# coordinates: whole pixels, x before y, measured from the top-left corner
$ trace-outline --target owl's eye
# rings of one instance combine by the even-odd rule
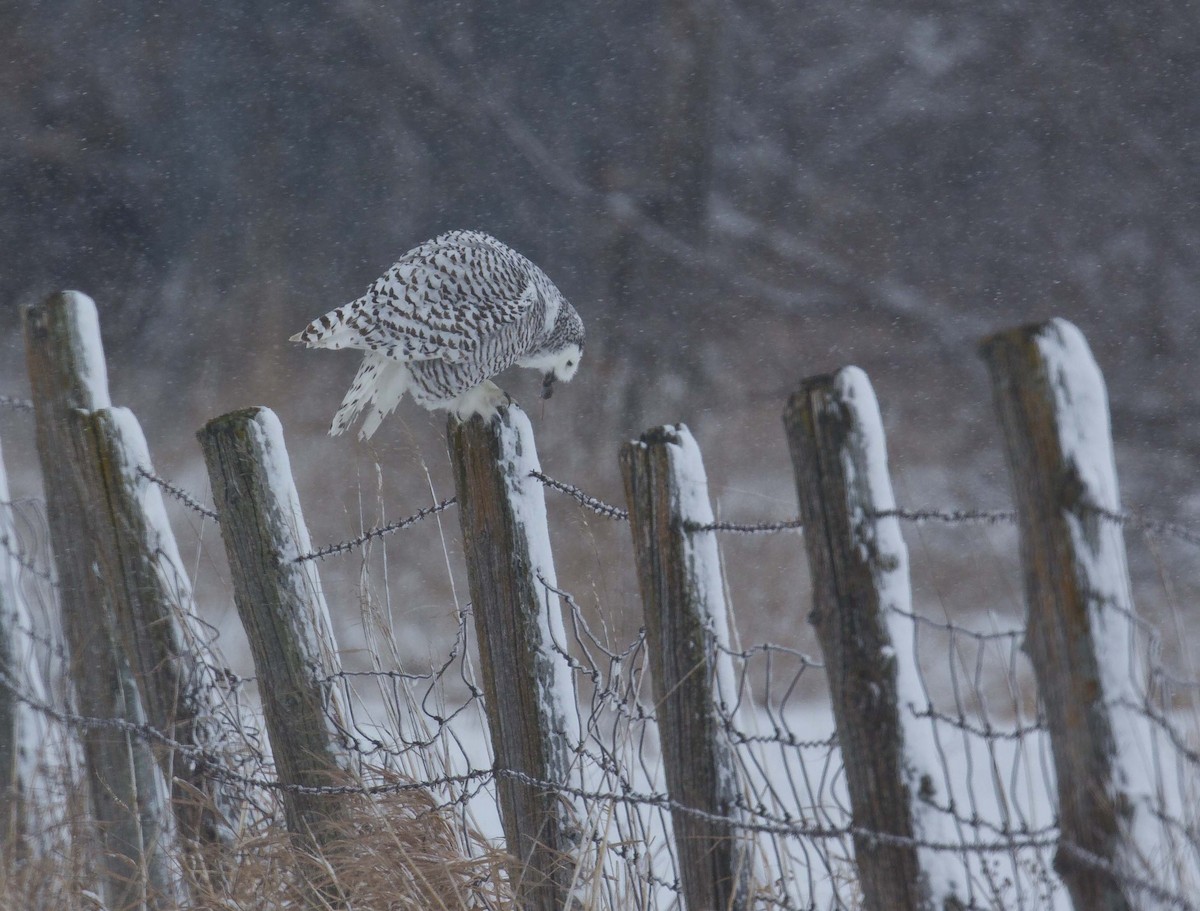
[[[565,365],[569,368],[574,366],[574,361],[568,360]]]

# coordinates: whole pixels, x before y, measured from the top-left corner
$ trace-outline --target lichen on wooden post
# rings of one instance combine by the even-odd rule
[[[784,419],[796,480],[813,591],[812,619],[822,649],[852,812],[856,861],[865,909],[876,911],[962,908],[955,873],[936,852],[921,848],[919,841],[944,841],[938,812],[927,799],[937,794],[936,764],[923,751],[925,733],[916,729],[913,707],[921,692],[916,673],[912,610],[907,551],[896,517],[878,514],[895,508],[880,412],[870,381],[860,369],[848,366],[834,374],[806,379],[787,404]]]
[[[1139,880],[1169,886],[1159,878],[1174,866],[1178,892],[1193,896],[1200,885],[1193,848],[1178,852],[1160,839],[1152,772],[1144,765],[1153,734],[1137,707],[1145,703],[1146,683],[1136,647],[1136,617],[1128,573],[1105,384],[1084,337],[1073,324],[1057,319],[995,334],[981,343],[1003,432],[1017,510],[1021,560],[1028,608],[1025,647],[1033,666],[1050,736],[1058,794],[1061,841],[1055,862],[1077,909],[1127,909],[1157,907],[1153,896],[1136,885]],[[1187,818],[1179,807],[1173,818]]]
[[[516,405],[506,405],[488,421],[478,416],[464,422],[450,416],[447,432],[456,485],[474,620],[478,639],[486,708],[497,771],[501,818],[509,851],[516,861],[510,875],[523,907],[531,911],[560,911],[567,906],[568,890],[575,870],[579,820],[572,811],[573,800],[552,786],[568,783],[574,747],[580,742],[570,667],[559,650],[566,647],[546,517],[543,489],[530,473],[540,469],[529,419]],[[512,772],[551,784],[550,788],[503,773]]]
[[[671,817],[686,908],[734,910],[748,908],[751,874],[748,835],[737,830],[739,785],[735,760],[720,705],[735,698],[728,648],[728,621],[717,547],[713,532],[692,530],[689,526],[713,523],[703,463],[697,444],[685,425],[656,428],[622,447],[620,457],[643,604],[667,789],[673,801],[701,813],[674,812]]]

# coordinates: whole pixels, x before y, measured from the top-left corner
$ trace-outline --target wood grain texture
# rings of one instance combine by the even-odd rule
[[[476,417],[464,422],[450,416],[447,433],[454,471],[474,619],[477,634],[487,714],[497,769],[517,771],[540,781],[568,782],[571,731],[563,710],[573,711],[570,671],[549,640],[552,604],[539,575],[551,582],[554,567],[545,565],[551,552],[545,526],[542,485],[528,475],[528,466],[537,464],[534,442],[527,418],[511,404],[489,421]],[[565,907],[573,870],[578,826],[560,795],[532,784],[501,776],[497,783],[502,822],[509,851],[515,860],[510,873],[523,908],[533,911],[556,911]],[[521,496],[521,508],[541,511],[542,520],[530,522],[513,503],[514,496]]]
[[[708,500],[707,486],[681,472],[681,447],[695,445],[687,428],[681,425],[656,428],[622,447],[620,457],[643,605],[666,782],[671,799],[685,806],[727,818],[737,818],[738,779],[731,749],[716,703],[719,655],[714,643],[714,614],[726,623],[725,609],[710,603],[711,598],[723,598],[722,586],[712,592],[700,580],[721,578],[715,547],[700,549],[693,538],[713,533],[685,531],[685,523],[711,521],[711,517],[688,513],[687,503]],[[698,911],[748,908],[749,862],[745,844],[728,825],[678,811],[671,816],[686,908]]]
[[[16,691],[44,701],[43,672],[39,655],[29,647],[28,632],[34,628],[21,598],[17,596],[18,568],[13,552],[18,546],[4,460],[0,452],[0,671],[4,674],[0,687],[0,851],[22,863],[33,853],[28,835],[37,833],[43,820],[28,820],[26,814],[28,797],[37,790],[48,791],[54,786],[45,778],[53,763],[47,756],[45,773],[31,767],[30,746],[40,749],[46,746],[47,724],[45,718],[17,699]]]
[[[87,479],[73,455],[83,447],[71,415],[110,405],[94,302],[77,292],[62,292],[23,312],[26,358],[35,409],[35,435],[44,481],[49,525],[59,583],[59,599],[72,679],[80,714],[141,724],[147,720],[131,666],[120,646],[113,595],[101,573],[105,562],[92,522]],[[173,856],[175,843],[166,786],[148,742],[110,728],[92,727],[81,733],[89,779],[90,802],[101,842],[101,889],[110,907],[171,908],[184,894]]]
[[[1127,813],[1114,782],[1115,747],[1092,630],[1093,596],[1105,586],[1092,577],[1093,563],[1076,549],[1068,522],[1098,522],[1086,506],[1103,502],[1073,461],[1065,458],[1061,430],[1066,416],[1059,412],[1053,385],[1067,382],[1067,377],[1049,372],[1039,344],[1055,335],[1054,323],[1012,329],[983,340],[980,351],[990,374],[1017,506],[1021,561],[1028,608],[1025,647],[1032,662],[1050,735],[1056,773],[1062,838],[1110,863],[1118,863],[1123,816]],[[1054,865],[1068,887],[1075,908],[1117,911],[1139,907],[1116,879],[1074,859],[1069,851],[1059,848]],[[1071,399],[1105,393],[1101,388],[1064,390]]]
[[[278,777],[284,783],[308,787],[346,784],[351,765],[338,728],[345,716],[329,677],[341,670],[315,565],[293,559],[311,548],[292,478],[286,467],[286,453],[274,449],[283,442],[277,417],[266,408],[252,408],[226,414],[207,423],[198,434],[210,479],[231,574],[236,605],[251,648]],[[347,801],[343,796],[283,792],[288,830],[319,845],[343,816]]]
[[[161,514],[161,497],[137,468],[151,470],[146,443],[135,417],[125,409],[102,408],[91,412],[77,410],[68,415],[75,462],[84,480],[89,525],[105,583],[114,606],[117,637],[133,671],[149,723],[175,740],[202,749],[218,734],[209,727],[215,723],[217,690],[210,671],[190,645],[184,625],[194,613],[191,584],[179,556],[170,528],[154,520],[147,510],[147,498],[153,498]],[[150,743],[171,786],[172,806],[179,832],[211,878],[220,875],[219,850],[234,822],[224,814],[233,812],[219,783],[193,758],[158,743]]]
[[[895,556],[866,545],[879,537],[861,523],[871,523],[879,505],[871,501],[856,403],[844,398],[836,374],[806,379],[785,407],[784,422],[795,474],[813,589],[813,609],[810,617],[822,648],[855,827],[906,837],[914,836],[911,792],[903,771],[903,735],[898,706],[896,664],[880,657],[894,651],[877,576]],[[866,836],[855,835],[854,844],[864,908],[873,911],[930,908],[916,847],[883,844]]]

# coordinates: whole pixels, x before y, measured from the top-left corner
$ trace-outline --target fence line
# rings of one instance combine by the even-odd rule
[[[1117,868],[1102,858],[1058,837],[1056,825],[1034,831],[993,829],[1006,840],[999,842],[938,841],[884,832],[852,825],[838,828],[800,826],[783,819],[764,823],[747,822],[744,818],[710,813],[674,800],[664,793],[597,792],[534,777],[511,769],[487,769],[423,780],[382,784],[302,785],[273,779],[240,775],[223,768],[216,756],[180,742],[148,724],[136,724],[117,718],[95,718],[64,712],[31,699],[0,673],[0,685],[14,693],[21,701],[50,719],[82,729],[102,728],[120,731],[167,747],[204,764],[205,773],[217,779],[276,791],[311,796],[374,796],[430,789],[441,785],[479,782],[494,778],[507,778],[545,790],[569,796],[658,808],[750,833],[833,840],[850,835],[883,845],[917,848],[946,853],[1004,853],[1014,849],[1065,847],[1090,868],[1115,875]],[[1139,889],[1180,909],[1196,908],[1186,897],[1166,890],[1149,880],[1123,875],[1123,879]],[[977,820],[961,820],[976,826]]]
[[[828,466],[844,464],[804,442],[796,450],[820,462],[826,511],[856,491],[840,524],[851,532],[807,535],[803,546],[875,567],[821,604],[826,618],[846,618],[865,586],[879,586],[873,621],[889,634],[859,656],[854,630],[820,629],[825,661],[774,643],[730,646],[712,532],[781,533],[801,529],[798,519],[755,523],[714,522],[700,484],[627,484],[632,513],[543,473],[533,460],[533,439],[509,417],[493,424],[450,422],[458,495],[342,543],[311,548],[293,489],[265,511],[282,535],[245,574],[257,585],[276,572],[297,582],[287,608],[252,617],[272,599],[238,590],[238,608],[255,652],[255,675],[230,675],[202,636],[194,644],[214,706],[244,734],[217,749],[186,741],[161,723],[89,711],[62,695],[38,699],[0,666],[0,687],[46,718],[84,734],[101,731],[172,753],[244,799],[253,836],[294,820],[297,805],[338,807],[338,798],[425,794],[425,813],[462,819],[482,802],[497,806],[512,855],[508,878],[522,908],[563,908],[567,894],[596,896],[597,907],[705,906],[704,889],[723,907],[892,908],[922,880],[966,907],[1047,908],[1063,893],[1053,854],[1097,882],[1115,884],[1128,908],[1147,898],[1164,907],[1191,909],[1191,881],[1179,870],[1150,870],[1094,848],[1059,819],[1049,768],[1058,734],[1048,715],[1028,711],[1022,642],[1038,633],[1030,628],[980,631],[923,615],[890,581],[906,563],[898,522],[1017,523],[1016,512],[903,510],[882,492],[882,432],[849,432],[838,438],[855,470],[836,482]],[[300,677],[313,696],[303,725],[295,700],[265,711],[249,702],[252,685],[267,704],[290,691],[275,678],[278,656],[254,645],[265,626],[324,602],[314,562],[415,524],[454,505],[460,506],[472,589],[472,607],[459,611],[454,643],[425,669],[342,670],[327,621],[303,621]],[[1162,668],[1150,627],[1121,600],[1096,601],[1093,583],[1080,591],[1128,627],[1128,642],[1107,657],[1121,664],[1145,660],[1145,680],[1111,692],[1098,707],[1144,726],[1159,792],[1131,794],[1131,801],[1183,851],[1197,848],[1196,821],[1182,800],[1200,787],[1200,758],[1171,703],[1175,676]],[[645,628],[627,642],[613,642],[555,577],[540,488],[549,487],[602,516],[630,522],[647,614]],[[259,535],[263,523],[238,521],[239,503],[255,484],[233,483],[237,498],[221,493],[226,473],[272,462],[274,480],[291,484],[280,432],[230,429],[230,440],[256,437],[262,449],[211,467],[216,510],[140,463],[133,474],[220,525],[223,538]],[[801,697],[807,675],[861,675],[875,682],[836,713],[835,726]],[[1200,535],[1183,526],[1139,518],[1100,497],[1076,502],[1080,522],[1131,527],[1200,544]],[[0,547],[29,557],[15,566],[21,583],[48,608],[59,593],[36,568],[46,541],[28,547],[36,522],[0,540]],[[321,729],[307,757],[329,749],[328,775],[298,775],[286,755],[291,728]],[[901,784],[903,812],[920,825],[895,827],[863,812],[888,778]],[[68,658],[46,619],[9,628],[60,665]],[[858,765],[894,748],[906,758],[868,787],[848,786]],[[915,857],[915,866],[887,866],[895,890],[866,887],[873,857]],[[822,421],[866,407],[865,376],[848,402],[814,405]],[[897,722],[846,735],[869,705],[882,706]],[[478,759],[467,732],[474,724],[491,736],[494,760]],[[644,439],[685,450],[683,428],[666,428]],[[377,686],[388,721],[379,721],[358,687]],[[698,759],[710,770],[694,781],[669,769]],[[677,466],[694,480],[702,470],[698,449]],[[301,832],[322,828],[325,812],[306,814]],[[472,641],[484,655],[481,684],[472,665]],[[691,706],[673,721],[670,700],[685,696]],[[656,529],[652,546],[636,546],[639,529]],[[532,684],[527,698],[512,682],[524,674]],[[669,585],[672,569],[684,568],[681,585]],[[898,748],[889,727],[905,733]]]
[[[459,775],[432,777],[424,780],[370,785],[352,784],[337,786],[298,786],[270,778],[240,775],[228,772],[215,757],[195,752],[193,748],[175,741],[148,725],[134,725],[119,719],[90,718],[65,714],[45,705],[38,705],[38,709],[53,718],[76,725],[109,727],[162,743],[208,761],[205,766],[206,773],[222,779],[264,789],[324,796],[353,795],[380,795],[426,789],[451,784],[485,783],[494,775],[507,776],[539,787],[560,789],[568,795],[662,809],[711,820],[712,815],[675,802],[666,794],[631,791],[601,792],[534,779],[509,770],[482,770]],[[1051,828],[1033,831],[1009,830],[997,829],[1005,840],[988,842],[940,841],[892,836],[852,826],[828,827],[799,824],[786,818],[772,819],[763,813],[759,818],[767,821],[747,823],[731,817],[719,817],[723,823],[752,833],[833,841],[845,836],[856,835],[892,844],[922,848],[948,854],[964,851],[1001,854],[1014,849],[1047,849],[1061,844]],[[1189,908],[1186,897],[1174,896],[1172,907]],[[963,818],[963,823],[974,824],[974,820]]]
[[[1016,511],[1002,510],[921,508],[897,508],[872,512],[873,519],[895,518],[916,524],[935,522],[953,525],[983,524],[987,525],[1016,524]],[[320,559],[353,550],[369,541],[415,525],[423,519],[457,505],[457,497],[449,497],[403,518],[371,529],[354,538],[324,546],[312,552],[298,556],[297,561]],[[1142,515],[1131,511],[1117,512],[1095,505],[1083,504],[1082,508],[1116,524],[1159,536],[1173,538],[1200,547],[1200,531],[1183,524]],[[797,518],[752,522],[715,521],[710,523],[684,523],[688,532],[716,531],[751,535],[803,530],[802,520]],[[573,498],[582,506],[600,515],[620,521],[628,521],[628,511],[590,495],[577,486],[554,478],[539,471],[530,474],[544,485]],[[152,472],[143,466],[138,466],[138,473],[201,516],[219,522],[219,514],[179,485]],[[0,396],[0,406],[10,396]],[[0,548],[7,545],[0,539]]]
[[[52,720],[82,730],[113,730],[168,748],[197,763],[212,779],[284,793],[315,797],[374,796],[430,789],[442,785],[484,781],[498,776],[567,796],[664,809],[737,831],[834,841],[852,835],[882,844],[922,848],[951,853],[964,851],[1001,852],[1016,848],[1044,848],[1058,846],[1057,827],[1047,827],[1038,831],[996,831],[1000,835],[1011,837],[1009,841],[970,843],[931,840],[883,832],[859,826],[821,827],[799,825],[783,817],[773,818],[767,812],[758,815],[771,821],[759,823],[747,820],[744,816],[710,812],[673,799],[667,792],[643,793],[634,791],[600,792],[528,775],[515,769],[495,768],[414,781],[368,784],[364,782],[335,785],[306,785],[274,778],[239,774],[223,767],[223,756],[182,742],[150,724],[130,722],[124,719],[86,716],[64,711],[30,698],[0,670],[0,685],[29,707]],[[814,745],[828,745],[830,741],[818,741]]]

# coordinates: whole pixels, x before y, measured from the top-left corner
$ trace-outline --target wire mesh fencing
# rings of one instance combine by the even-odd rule
[[[1069,897],[1054,863],[1059,851],[1103,874],[1131,877],[1063,840],[1058,818],[1051,743],[1025,651],[1023,626],[973,625],[917,609],[891,611],[920,680],[920,698],[901,707],[916,722],[938,778],[924,796],[941,821],[938,835],[899,836],[858,828],[845,785],[845,764],[829,706],[811,699],[812,681],[825,675],[824,661],[781,644],[728,645],[718,636],[711,646],[733,674],[712,682],[722,734],[736,761],[739,795],[736,812],[721,820],[749,849],[752,908],[861,908],[855,853],[855,836],[917,847],[957,880],[967,908],[1069,908]],[[564,637],[552,647],[570,669],[576,726],[566,731],[570,773],[566,780],[530,782],[569,803],[575,816],[572,899],[582,908],[667,909],[683,904],[672,815],[702,813],[673,799],[662,776],[660,733],[645,630],[621,642],[561,585],[539,582],[562,612]],[[198,747],[144,722],[83,717],[69,688],[69,660],[57,619],[57,587],[43,502],[27,499],[5,503],[12,520],[0,543],[8,559],[13,604],[5,604],[4,629],[22,647],[0,682],[19,704],[59,734],[45,739],[40,761],[50,787],[29,795],[33,819],[47,822],[43,838],[77,835],[61,814],[35,812],[78,790],[84,772],[71,734],[102,726],[174,752],[222,784],[238,809],[238,844],[284,826],[280,793],[297,786],[281,782],[271,754],[255,678],[229,672],[215,629],[188,618],[202,634],[189,642],[202,672],[192,683],[216,694],[207,737]],[[371,651],[369,670],[340,671],[320,681],[337,689],[347,713],[332,720],[355,763],[356,780],[309,789],[328,796],[421,793],[429,813],[455,819],[460,851],[478,857],[501,841],[496,782],[522,773],[494,766],[479,675],[472,607],[454,608],[455,633],[445,653],[419,667],[401,659],[382,638]],[[1109,707],[1135,718],[1145,778],[1135,795],[1144,803],[1141,822],[1161,828],[1167,855],[1145,859],[1131,889],[1164,907],[1196,908],[1190,870],[1200,846],[1196,809],[1200,764],[1194,709],[1199,683],[1165,663],[1159,634],[1141,618],[1125,615],[1130,631],[1123,659],[1142,686],[1116,695]],[[450,497],[346,541],[319,546],[295,559],[308,562],[344,556],[456,506]],[[892,509],[876,517],[953,526],[1015,523],[1011,512]],[[1194,546],[1200,535],[1176,524],[1097,509],[1098,520]],[[687,525],[687,534],[792,534],[804,532],[798,519],[775,522],[712,522]],[[539,471],[535,480],[599,516],[626,523],[629,512]],[[221,522],[215,510],[178,485],[143,467],[139,473],[204,521]],[[479,907],[504,907],[508,897],[480,891]],[[36,665],[36,682],[17,672]]]
[[[900,619],[912,626],[928,702],[910,708],[927,726],[942,774],[943,813],[954,836],[948,843],[923,845],[951,856],[962,868],[971,907],[1048,908],[1063,906],[1063,888],[1052,868],[1058,837],[1046,725],[1029,696],[1021,629],[973,629],[911,612]],[[804,674],[821,674],[822,662],[789,648],[768,643],[726,653],[736,669],[735,694],[720,710],[738,762],[744,798],[734,828],[756,845],[756,901],[773,908],[856,907],[852,822],[831,715],[796,696]],[[586,815],[580,821],[581,856],[592,859],[580,883],[601,907],[665,908],[679,900],[668,814],[688,810],[673,805],[660,777],[657,730],[642,635],[618,646],[592,627],[569,592],[552,589],[563,608],[568,641],[556,644],[575,675],[580,741],[572,745],[572,781],[545,783],[576,799]],[[440,664],[419,670],[384,669],[339,673],[335,680],[351,710],[346,734],[363,772],[362,786],[376,793],[421,788],[443,809],[454,808],[465,830],[497,832],[493,769],[483,730],[482,693],[473,669],[469,611],[461,612],[453,645]],[[65,653],[54,627],[54,584],[44,518],[37,500],[12,503],[15,539],[2,543],[17,565],[18,596],[33,609],[37,628],[13,628],[38,652],[52,696],[41,702],[20,688],[23,704],[70,730],[116,721],[83,718],[72,712],[63,689]],[[222,732],[240,732],[236,740],[195,758],[238,792],[250,831],[279,824],[278,784],[263,736],[253,677],[239,677],[223,669],[216,642],[199,643],[228,713],[219,720]],[[1172,818],[1170,791],[1194,797],[1200,754],[1172,715],[1197,687],[1153,660],[1159,651],[1153,629],[1138,625],[1149,670],[1146,701],[1129,706],[1150,722],[1160,801],[1155,813],[1182,851],[1196,850],[1196,821]],[[127,733],[178,749],[187,748],[148,726],[122,726]],[[216,518],[193,498],[198,514]],[[938,513],[939,521],[956,521],[953,513]]]

